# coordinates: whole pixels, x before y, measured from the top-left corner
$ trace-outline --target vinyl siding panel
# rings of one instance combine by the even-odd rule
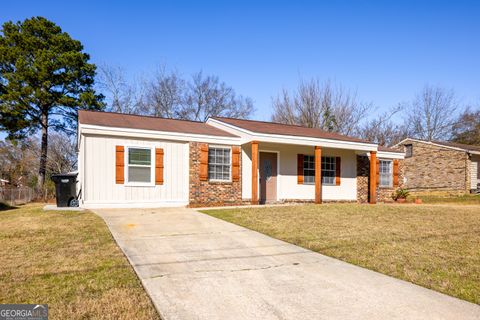
[[[188,177],[189,171],[188,156],[189,148],[187,143],[158,140],[137,139],[96,135],[87,135],[82,137],[83,145],[80,150],[82,161],[81,161],[83,185],[83,205],[87,207],[102,206],[110,206],[114,207],[124,205],[141,207],[147,205],[153,206],[172,205],[184,205],[188,203]],[[150,147],[154,153],[154,148],[164,148],[164,185],[155,185],[153,180],[152,186],[136,186],[127,184],[115,184],[115,148],[118,144],[127,147]],[[128,174],[126,170],[125,179],[127,180]],[[127,154],[127,148],[124,153]],[[127,160],[125,165],[127,169]],[[152,165],[154,171],[154,163]]]

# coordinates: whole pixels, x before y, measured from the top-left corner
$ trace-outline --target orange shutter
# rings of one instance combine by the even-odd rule
[[[239,181],[240,175],[240,147],[238,146],[233,146],[232,149],[232,181],[236,182]]]
[[[336,185],[339,186],[341,182],[341,159],[340,157],[336,157]]]
[[[207,181],[208,179],[208,144],[201,144],[200,147],[200,171],[199,176],[201,181]]]
[[[399,183],[399,160],[395,159],[393,162],[393,185],[394,187],[398,187]]]
[[[164,152],[162,148],[155,148],[155,184],[158,185],[162,185],[164,182]]]
[[[304,155],[302,154],[297,154],[297,184],[303,184],[304,182],[303,165],[304,167]]]
[[[115,167],[116,171],[116,184],[124,184],[124,146],[116,146],[116,163]]]
[[[376,185],[379,186],[380,182],[380,163],[378,158],[376,161]]]

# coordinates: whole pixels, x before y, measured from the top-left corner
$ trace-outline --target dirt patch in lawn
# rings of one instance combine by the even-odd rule
[[[245,208],[202,211],[208,214],[266,234],[285,241],[364,267],[463,299],[480,304],[480,206],[436,205],[388,205],[324,204],[287,207],[255,208]]]
[[[107,227],[99,217],[88,211],[81,212],[65,211],[43,211],[40,205],[27,205],[10,210],[0,212],[0,294],[0,303],[30,303],[49,304],[50,319],[78,319],[82,318],[109,319],[159,319],[158,315],[130,265],[114,241]]]

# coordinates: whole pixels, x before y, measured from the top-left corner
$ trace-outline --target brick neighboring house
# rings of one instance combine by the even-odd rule
[[[395,146],[397,148],[402,148],[405,153],[405,158],[404,162],[405,170],[405,187],[413,191],[443,191],[457,193],[461,193],[478,192],[480,184],[480,146],[474,146],[449,142],[429,141],[407,138]]]
[[[80,205],[87,208],[106,207],[214,206],[219,205],[258,204],[277,202],[310,202],[319,203],[327,201],[371,202],[390,200],[392,192],[403,184],[403,152],[382,147],[363,140],[317,129],[267,122],[217,117],[211,117],[205,122],[198,122],[104,112],[78,111],[78,161],[79,171],[77,187],[80,195]]]

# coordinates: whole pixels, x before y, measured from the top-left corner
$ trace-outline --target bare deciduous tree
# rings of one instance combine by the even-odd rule
[[[296,91],[291,94],[285,89],[272,101],[274,112],[271,120],[282,123],[301,125],[303,126],[338,132],[349,135],[357,132],[361,123],[371,108],[371,104],[365,104],[358,102],[356,94],[349,91],[340,86],[335,86],[329,81],[321,84],[318,79],[313,79],[309,81],[301,81]]]
[[[0,177],[9,181],[12,186],[36,186],[38,166],[38,160],[40,153],[38,142],[31,138],[26,138],[21,140],[15,141],[8,140],[0,141]]]
[[[98,85],[101,90],[106,96],[107,107],[107,111],[131,114],[139,114],[143,113],[143,99],[141,91],[131,84],[125,79],[125,73],[122,68],[104,65],[99,68],[98,81]]]
[[[400,105],[371,119],[362,125],[358,133],[361,138],[374,143],[384,146],[391,146],[399,142],[408,136],[408,130],[406,126],[397,124],[393,122],[392,118],[403,109]]]
[[[223,82],[221,82],[217,76],[204,76],[202,72],[198,72],[192,76],[192,81],[188,84],[188,88],[185,97],[185,105],[180,115],[180,118],[199,121],[205,121],[211,116],[221,116],[239,118],[248,118],[253,111],[253,103],[251,99],[241,96],[237,96],[234,90]]]
[[[47,171],[51,174],[66,173],[75,170],[77,162],[76,146],[76,142],[70,137],[65,134],[59,133],[53,133],[50,138],[49,150],[47,162]]]
[[[453,127],[452,134],[452,141],[460,143],[468,144],[473,145],[480,145],[480,108],[475,109],[473,110],[469,107],[467,107],[464,112],[460,114]]]
[[[421,92],[417,94],[411,103],[407,103],[405,106],[407,116],[405,125],[407,126],[413,137],[429,141],[434,140],[445,140],[449,139],[451,133],[452,127],[455,122],[455,116],[458,106],[455,95],[453,90],[448,90],[438,86],[432,86],[426,85]]]
[[[177,71],[168,72],[164,66],[160,66],[150,81],[146,81],[145,85],[146,89],[144,104],[146,113],[155,116],[169,118],[182,118],[182,112],[185,100],[185,93],[186,85],[184,80],[179,75]]]

